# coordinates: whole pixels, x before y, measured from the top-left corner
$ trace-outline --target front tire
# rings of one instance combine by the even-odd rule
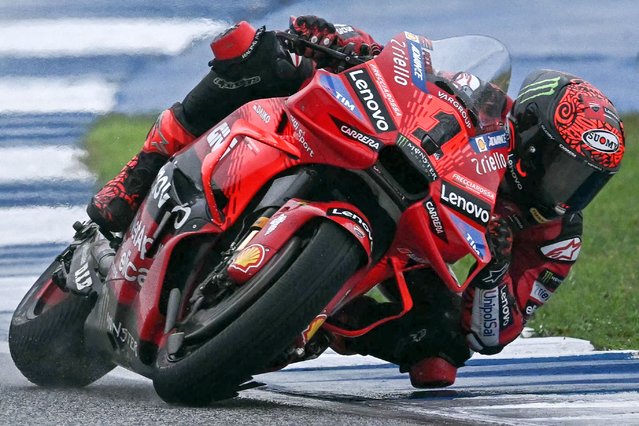
[[[234,396],[237,387],[279,355],[327,304],[335,295],[347,279],[351,277],[361,263],[362,252],[353,238],[334,222],[321,222],[313,236],[264,293],[250,306],[221,332],[183,358],[172,361],[164,351],[158,355],[158,369],[154,381],[155,390],[165,402],[192,405],[204,405],[214,400],[224,399]],[[243,285],[251,285],[250,281]]]
[[[86,297],[64,292],[53,283],[51,278],[59,263],[54,261],[35,283],[14,312],[9,331],[9,346],[11,355],[16,366],[29,381],[37,385],[48,387],[80,387],[88,385],[103,376],[114,368],[113,364],[92,355],[84,343],[84,324],[95,303],[96,295]]]

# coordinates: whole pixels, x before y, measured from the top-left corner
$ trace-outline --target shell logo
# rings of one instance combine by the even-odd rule
[[[302,335],[303,343],[305,344],[311,339],[324,323],[327,318],[327,314],[320,314],[315,318],[314,318],[307,328],[303,331]]]
[[[254,244],[246,247],[238,254],[234,261],[229,267],[229,269],[236,269],[242,272],[247,273],[250,269],[259,267],[264,259],[266,250],[262,245],[258,244]]]

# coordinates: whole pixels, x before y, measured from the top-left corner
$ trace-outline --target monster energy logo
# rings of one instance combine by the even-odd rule
[[[554,94],[559,84],[560,76],[557,77],[543,80],[532,83],[523,87],[520,92],[517,99],[520,103],[526,102],[535,98],[542,96],[546,96]]]

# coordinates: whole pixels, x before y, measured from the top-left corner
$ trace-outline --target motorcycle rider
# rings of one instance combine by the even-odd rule
[[[433,272],[425,269],[410,271],[406,276],[416,307],[403,317],[389,322],[356,339],[335,339],[332,346],[339,352],[370,354],[399,365],[402,372],[408,371],[415,387],[447,386],[454,382],[457,370],[475,351],[485,354],[496,354],[516,338],[536,309],[547,301],[567,275],[581,248],[582,210],[618,170],[624,150],[623,125],[613,105],[599,90],[577,77],[557,71],[542,70],[531,73],[525,80],[508,116],[508,127],[515,147],[500,187],[494,215],[487,233],[492,260],[474,279],[461,297],[448,291]],[[184,99],[161,113],[149,132],[142,149],[124,168],[93,197],[87,209],[90,218],[105,230],[119,233],[127,228],[161,166],[175,153],[189,144],[236,108],[254,99],[290,95],[296,92],[318,67],[334,70],[335,64],[321,54],[309,49],[290,54],[272,33],[242,22],[215,38],[211,45],[215,57],[210,63],[212,69]],[[348,25],[334,25],[314,16],[291,17],[290,30],[312,42],[353,51],[357,54],[376,55],[382,50],[369,34]],[[360,316],[362,321],[379,306],[362,297],[343,309],[344,316]]]

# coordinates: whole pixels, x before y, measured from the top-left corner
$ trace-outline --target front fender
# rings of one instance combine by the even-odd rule
[[[242,283],[247,281],[259,272],[263,265],[267,264],[271,259],[304,225],[315,219],[320,218],[333,221],[338,224],[355,238],[370,263],[373,242],[372,231],[369,221],[361,211],[349,203],[335,201],[329,202],[317,202],[292,199],[287,202],[264,224],[262,228],[243,250],[237,254],[233,262],[228,269],[229,276],[237,283]]]

